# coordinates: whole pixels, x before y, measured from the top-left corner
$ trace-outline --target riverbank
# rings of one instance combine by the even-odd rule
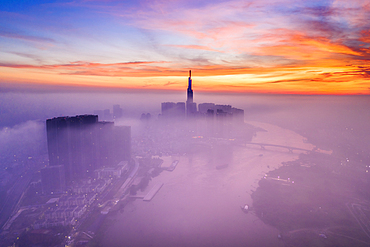
[[[283,241],[289,246],[370,246],[368,227],[361,227],[370,224],[369,212],[370,206],[367,202],[369,196],[362,192],[367,186],[366,172],[361,172],[348,165],[343,165],[340,159],[327,154],[311,153],[301,155],[300,159],[288,162],[278,169],[268,172],[264,178],[259,181],[259,186],[252,195],[253,201],[253,207],[257,216],[264,222],[280,230]]]

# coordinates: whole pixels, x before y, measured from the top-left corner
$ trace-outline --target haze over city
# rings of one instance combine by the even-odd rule
[[[62,1],[0,1],[0,246],[370,246],[370,144],[369,57],[370,35],[370,4],[366,1],[237,1],[110,1],[90,0]]]

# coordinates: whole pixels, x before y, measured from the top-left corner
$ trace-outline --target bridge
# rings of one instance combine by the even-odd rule
[[[250,143],[245,143],[245,145],[255,145],[260,146],[262,150],[263,150],[267,149],[264,147],[275,147],[284,148],[289,150],[289,153],[293,153],[293,150],[305,151],[307,152],[314,151],[316,150],[312,150],[300,148],[292,147],[281,145],[274,144],[262,143],[258,143],[248,142]]]
[[[252,145],[260,146],[262,150],[266,150],[266,147],[276,147],[281,148],[288,149],[289,153],[293,153],[294,150],[302,151],[307,152],[320,152],[316,146],[313,150],[309,149],[308,149],[293,147],[282,145],[264,143],[247,142],[242,144],[243,146]],[[196,145],[205,147],[212,148],[214,144],[203,141],[200,142],[196,142],[192,144],[193,147],[197,146]],[[227,142],[228,141],[225,141],[225,145]]]

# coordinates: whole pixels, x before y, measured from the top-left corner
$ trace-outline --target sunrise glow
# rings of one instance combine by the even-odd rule
[[[93,87],[110,89],[185,90],[188,69],[193,71],[194,90],[201,92],[218,92],[323,94],[370,94],[370,28],[369,24],[370,2],[361,0],[349,1],[296,1],[292,0],[274,1],[143,1],[95,1],[79,0],[72,1],[35,1],[18,4],[9,1],[0,7],[0,88],[31,88],[42,89],[46,87]]]

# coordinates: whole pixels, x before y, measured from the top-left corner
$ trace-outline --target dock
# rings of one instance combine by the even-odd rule
[[[148,201],[152,200],[152,199],[161,188],[162,187],[164,183],[159,183],[161,184],[157,184],[148,192],[149,193],[145,195],[143,199],[144,201]]]

